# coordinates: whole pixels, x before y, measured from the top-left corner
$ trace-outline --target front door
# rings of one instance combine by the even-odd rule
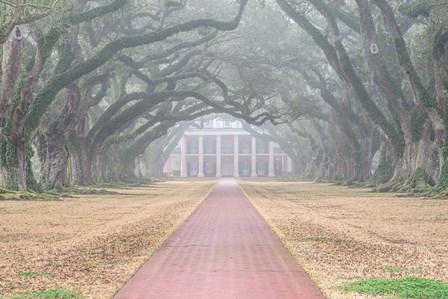
[[[222,170],[222,176],[233,176],[234,174],[234,168],[233,161],[232,159],[224,158],[223,157]]]

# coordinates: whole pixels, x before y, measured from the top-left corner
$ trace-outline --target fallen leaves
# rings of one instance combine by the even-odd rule
[[[270,182],[242,181],[238,182],[252,202],[286,246],[322,290],[328,298],[372,298],[372,296],[353,293],[344,293],[336,289],[337,285],[363,278],[374,277],[388,277],[393,278],[413,276],[430,278],[448,282],[448,202],[444,200],[423,199],[396,197],[392,194],[371,193],[363,189],[348,189],[343,187],[303,182],[288,183],[284,182]],[[381,296],[374,298],[386,298]]]
[[[110,298],[133,274],[175,229],[186,219],[214,185],[214,181],[179,182],[178,181],[160,183],[153,186],[121,190],[114,190],[121,194],[82,195],[76,199],[66,199],[59,201],[28,202],[24,201],[5,201],[0,203],[0,297],[34,291],[64,289],[79,292],[86,298]]]

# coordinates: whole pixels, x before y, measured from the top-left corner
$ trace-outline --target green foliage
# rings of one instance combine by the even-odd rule
[[[69,299],[73,298],[74,299],[83,298],[83,296],[77,292],[72,291],[64,289],[49,289],[47,290],[43,290],[23,293],[22,295],[12,297],[11,299],[65,299]]]
[[[100,189],[82,188],[72,188],[66,191],[73,194],[93,195],[117,195],[121,193],[117,192],[104,189]]]
[[[427,108],[435,108],[437,104],[435,97],[430,95],[428,91],[424,85],[413,64],[409,56],[408,51],[406,45],[402,39],[397,38],[393,40],[396,50],[397,55],[401,66],[409,78],[409,80],[413,83],[420,100],[423,106]]]
[[[428,118],[426,112],[421,109],[417,109],[412,113],[411,128],[412,140],[415,141],[419,141],[421,137],[421,135],[422,129],[424,124]]]
[[[31,271],[27,272],[18,272],[17,275],[19,277],[28,277],[30,278],[38,276],[46,276],[51,275],[51,273],[45,272],[40,272]]]
[[[306,179],[301,175],[289,175],[291,176],[287,176],[275,178],[277,181],[284,182],[296,182],[305,181]]]
[[[416,191],[426,191],[427,188],[429,188],[434,185],[434,183],[425,170],[419,167],[413,173],[409,179],[405,182],[406,187],[413,188],[415,192]]]
[[[438,193],[443,191],[447,189],[448,187],[448,147],[444,146],[440,151],[440,158],[442,161],[442,165],[440,173],[440,176],[437,182],[437,184],[435,190],[433,190],[434,193]]]
[[[426,15],[429,13],[429,9],[431,5],[429,1],[425,0],[423,1],[419,1],[409,4],[403,4],[399,6],[399,11],[403,14],[407,15],[408,17],[415,18],[421,15]]]
[[[394,172],[393,166],[389,163],[383,162],[385,163],[380,163],[377,169],[372,177],[372,180],[377,183],[383,184],[388,182],[392,177]]]
[[[20,277],[35,277],[39,275],[39,273],[37,272],[32,271],[30,272],[21,272],[17,273],[17,276]]]
[[[59,200],[59,196],[55,194],[45,193],[20,192],[11,191],[3,189],[0,189],[0,200],[45,200],[43,201]]]
[[[403,278],[390,279],[382,278],[374,278],[357,281],[337,288],[340,290],[350,292],[354,292],[368,294],[379,294],[392,295],[398,298],[417,299],[448,299],[448,283],[433,280],[424,278],[408,277]]]

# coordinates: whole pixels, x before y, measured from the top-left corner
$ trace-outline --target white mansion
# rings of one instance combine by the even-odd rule
[[[242,129],[242,125],[240,121],[221,118],[205,121],[202,129],[191,127],[185,131],[178,145],[172,152],[165,165],[164,171],[168,176],[195,177],[260,177],[264,176],[271,177],[285,175],[291,171],[291,160],[280,148],[277,144],[263,139],[252,137],[250,133]]]

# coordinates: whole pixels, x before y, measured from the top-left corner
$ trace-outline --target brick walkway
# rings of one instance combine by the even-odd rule
[[[143,266],[115,297],[115,299],[148,298],[255,298],[301,298],[305,299],[324,298],[274,234],[264,220],[241,192],[233,180],[227,179],[220,182],[207,198],[189,218]]]

